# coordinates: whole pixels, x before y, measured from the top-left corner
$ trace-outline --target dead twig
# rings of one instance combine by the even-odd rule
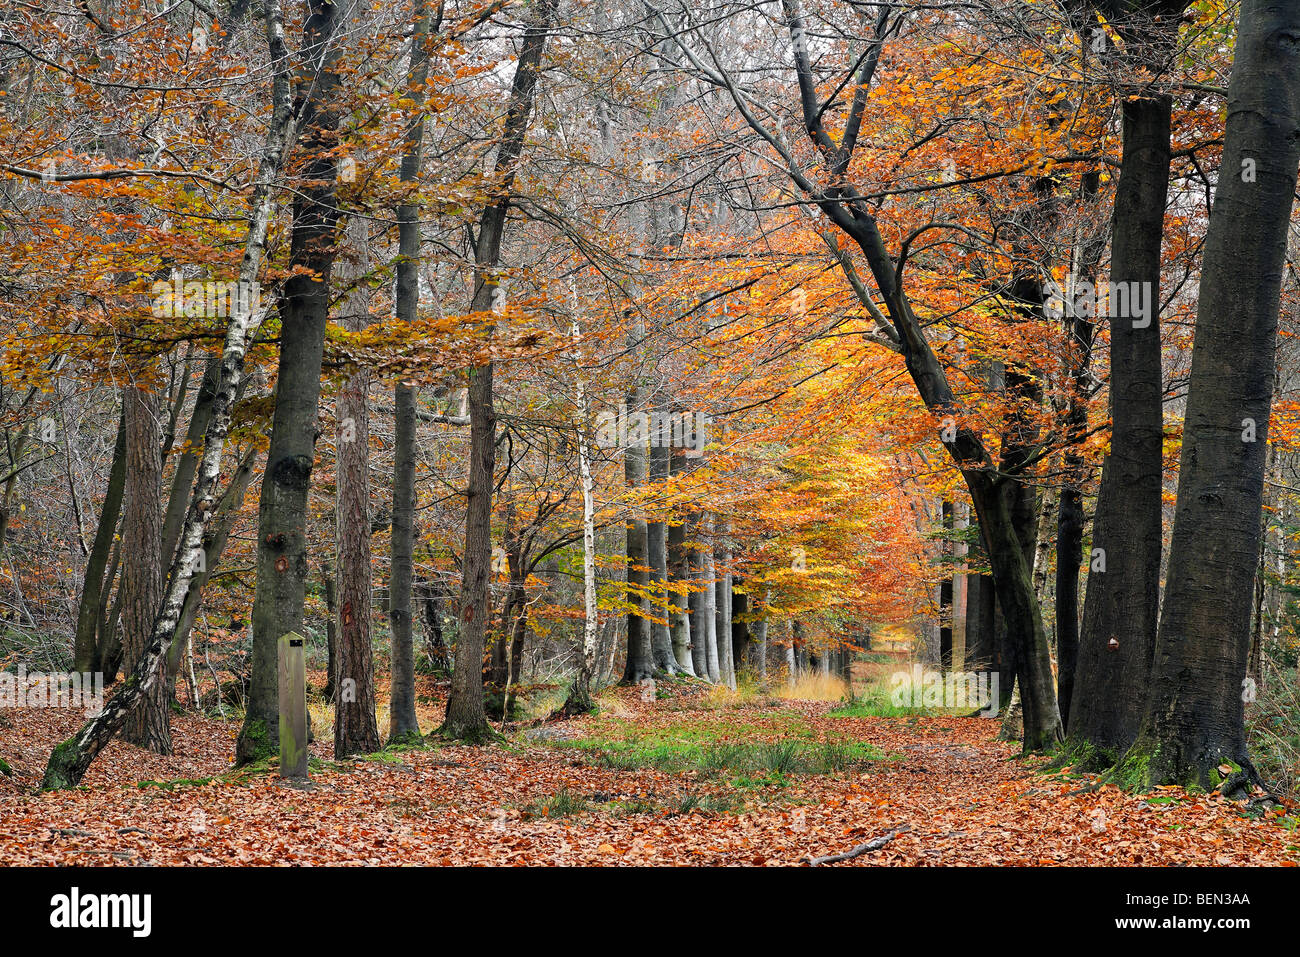
[[[852,859],[873,851],[879,850],[899,835],[912,829],[909,827],[903,827],[891,831],[856,847],[849,851],[838,854],[819,857],[805,858],[810,866],[818,866],[823,864],[839,862]]]

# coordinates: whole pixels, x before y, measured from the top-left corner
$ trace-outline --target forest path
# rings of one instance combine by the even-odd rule
[[[16,773],[0,779],[0,864],[548,863],[561,864],[798,864],[809,858],[841,853],[895,830],[892,841],[849,862],[857,865],[1058,864],[1297,864],[1300,844],[1292,819],[1249,817],[1228,801],[1173,789],[1142,797],[1114,789],[1084,790],[1086,779],[1039,773],[1041,761],[1016,758],[1016,745],[995,741],[998,722],[980,718],[839,716],[833,703],[762,698],[741,699],[665,681],[654,698],[641,689],[615,689],[602,695],[599,715],[510,735],[507,745],[478,748],[445,745],[335,763],[318,728],[310,790],[287,787],[272,772],[230,773],[236,723],[193,717],[174,717],[175,757],[159,757],[115,741],[87,775],[84,790],[35,794],[48,749],[78,724],[73,712],[26,709],[0,714],[0,746]],[[422,724],[432,725],[438,702],[433,695],[422,706]]]

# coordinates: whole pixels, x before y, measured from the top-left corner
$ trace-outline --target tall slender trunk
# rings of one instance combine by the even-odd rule
[[[1300,4],[1243,0],[1230,82],[1222,164],[1204,248],[1171,549],[1148,704],[1137,737],[1117,768],[1120,782],[1143,787],[1173,784],[1211,786],[1221,783],[1220,765],[1235,766],[1220,790],[1231,795],[1258,782],[1247,754],[1243,718],[1253,580],[1259,546],[1266,448],[1274,383],[1280,291],[1300,155]]]
[[[686,546],[688,528],[686,520],[682,519],[669,525],[667,533],[667,574],[670,587],[668,597],[671,639],[673,647],[674,659],[682,673],[695,676],[690,605],[690,593],[684,590],[689,588],[691,579],[689,551]],[[675,453],[672,457],[671,472],[678,473],[685,456]]]
[[[733,574],[729,590],[731,605],[731,626],[728,638],[731,648],[731,656],[734,674],[732,679],[750,667],[750,647],[752,639],[750,625],[746,617],[749,613],[749,596],[736,587],[741,581]]]
[[[415,709],[415,671],[412,629],[412,586],[414,570],[415,474],[416,462],[416,388],[400,381],[394,388],[394,436],[393,493],[389,590],[389,617],[391,640],[390,743],[417,738],[420,734]],[[431,10],[423,0],[416,0],[413,15],[414,31],[406,94],[412,104],[413,112],[406,129],[399,179],[405,184],[417,183],[421,171],[424,124],[425,85],[428,74],[428,40],[433,27]],[[418,204],[404,202],[397,207],[399,253],[395,272],[395,313],[399,323],[414,323],[418,316],[419,292],[418,270],[421,245]]]
[[[123,389],[123,414],[126,436],[126,471],[122,531],[123,550],[122,593],[122,621],[125,668],[132,670],[146,653],[154,618],[161,603],[163,582],[161,542],[161,482],[162,478],[160,406],[156,392],[130,384]],[[161,754],[171,754],[169,693],[165,676],[161,674],[127,717],[123,737],[134,744]]]
[[[716,683],[721,680],[720,659],[718,644],[717,613],[717,576],[714,558],[714,516],[712,512],[704,512],[701,522],[700,544],[701,566],[701,584],[704,588],[701,608],[702,622],[705,632],[707,675],[710,681]]]
[[[112,553],[122,502],[126,471],[126,436],[124,416],[120,416],[108,483],[95,535],[85,569],[82,592],[79,603],[74,645],[74,670],[78,672],[92,672],[101,670],[97,652],[102,599],[106,585],[105,571]]]
[[[1087,477],[1086,464],[1076,445],[1066,446],[1063,458],[1063,477],[1058,506],[1055,597],[1058,669],[1058,696],[1062,719],[1067,735],[1071,733],[1071,710],[1077,664],[1079,636],[1079,583],[1084,531],[1083,486]],[[1063,430],[1067,442],[1079,442],[1087,426],[1089,393],[1091,389],[1091,360],[1095,328],[1092,317],[1071,307],[1064,311],[1063,320],[1069,346],[1068,372],[1071,388]],[[1078,281],[1092,287],[1096,280],[1098,261],[1105,243],[1105,231],[1097,230],[1083,241],[1075,258],[1074,274]],[[1095,206],[1100,185],[1100,172],[1090,171],[1082,177],[1080,187],[1081,202],[1084,207]]]
[[[767,597],[766,594],[760,608],[754,610],[760,615],[754,622],[752,629],[753,639],[750,649],[749,669],[764,686],[768,678],[767,659],[769,620],[767,616]]]
[[[338,578],[338,626],[336,634],[334,757],[378,752],[380,745],[376,716],[372,644],[371,531],[369,468],[369,406],[370,374],[360,367],[345,380],[336,399],[337,433],[335,447],[336,481],[336,566]],[[339,265],[340,278],[354,287],[341,298],[341,323],[347,331],[358,332],[370,324],[370,300],[365,258],[369,238],[366,221],[356,217],[347,224],[346,236],[351,255]]]
[[[732,641],[732,574],[730,570],[731,556],[729,535],[730,527],[726,518],[717,518],[715,526],[715,543],[714,548],[715,570],[715,623],[716,647],[720,680],[733,690],[736,686],[736,680]]]
[[[647,522],[647,547],[650,571],[649,576],[652,593],[656,596],[653,612],[655,621],[650,622],[652,659],[656,670],[668,674],[675,674],[680,670],[675,656],[671,631],[671,618],[668,608],[671,601],[665,586],[668,580],[667,525],[663,520]],[[652,429],[652,440],[649,455],[649,482],[660,486],[668,480],[671,466],[672,449],[667,436],[662,436]]]
[[[494,365],[490,360],[470,370],[468,397],[470,421],[470,443],[460,628],[451,687],[441,733],[455,739],[478,740],[492,734],[484,709],[482,663],[490,607],[491,521],[495,469],[496,419],[493,392]],[[477,236],[475,288],[470,311],[484,315],[483,334],[489,339],[495,327],[491,312],[501,280],[498,265],[517,164],[523,150],[545,46],[555,13],[555,0],[540,0],[521,44],[493,172],[500,177],[499,199],[483,211]]]
[[[650,628],[644,596],[649,582],[648,527],[644,516],[635,511],[626,521],[626,571],[628,612],[626,616],[627,638],[627,655],[622,679],[624,683],[634,684],[653,675],[654,669]],[[647,434],[639,428],[629,425],[627,445],[624,451],[624,472],[626,485],[633,490],[639,489],[646,484],[648,477]],[[634,386],[627,398],[629,420],[639,413],[642,397],[639,387]]]
[[[787,674],[787,686],[794,686],[797,680],[798,670],[798,659],[794,636],[796,623],[787,621],[787,638],[785,650],[785,659]]]
[[[704,534],[704,512],[693,512],[688,517],[688,531],[685,536],[689,544],[685,549],[685,563],[692,590],[687,597],[692,664],[696,677],[711,680],[708,666],[709,656],[708,626],[706,620],[706,592],[711,594],[711,588],[705,586],[704,553],[699,543]],[[712,614],[711,610],[707,610],[708,615]]]
[[[586,713],[592,709],[591,688],[597,663],[598,645],[598,613],[595,562],[594,486],[590,462],[590,447],[587,435],[588,406],[582,372],[579,368],[575,378],[577,422],[577,442],[582,505],[583,549],[583,596],[584,618],[579,670],[571,687],[562,711],[568,714]],[[581,334],[576,317],[572,329],[572,337],[576,342]],[[575,365],[580,357],[575,349]]]
[[[1160,300],[1161,243],[1170,168],[1170,97],[1160,94],[1123,100],[1123,153],[1116,192],[1111,261],[1111,283],[1137,283],[1149,306],[1148,316],[1114,315],[1119,309],[1109,309],[1111,437],[1110,450],[1104,461],[1094,520],[1093,545],[1070,708],[1070,743],[1108,764],[1129,745],[1137,731],[1149,682],[1159,605],[1159,578],[1162,542],[1163,432],[1163,385],[1158,308]]]
[[[994,636],[996,612],[996,596],[991,575],[984,573],[966,575],[967,597],[965,668],[989,668],[994,656]],[[982,554],[983,550],[981,545],[978,550]]]
[[[953,667],[954,568],[953,561],[953,545],[952,541],[954,513],[952,500],[945,499],[941,506],[942,521],[944,536],[941,542],[942,561],[940,570],[939,609],[940,622],[939,645],[940,666],[945,672]]]
[[[308,574],[306,527],[307,500],[314,463],[323,347],[328,318],[330,279],[336,244],[337,205],[335,201],[337,115],[333,103],[340,80],[335,68],[338,53],[334,34],[341,11],[329,0],[310,0],[310,14],[304,26],[304,48],[309,66],[299,78],[303,95],[300,119],[305,159],[296,193],[290,239],[290,265],[301,270],[286,281],[281,309],[278,374],[271,434],[259,506],[256,589],[252,614],[253,638],[250,687],[244,721],[236,743],[236,763],[243,766],[278,752],[279,738],[278,640],[286,633],[301,631]]]

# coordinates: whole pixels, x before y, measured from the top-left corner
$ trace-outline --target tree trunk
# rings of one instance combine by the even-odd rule
[[[471,370],[469,383],[470,447],[460,625],[451,688],[441,732],[447,737],[470,741],[483,739],[492,733],[484,711],[482,664],[490,608],[491,522],[495,470],[496,420],[493,392],[494,365],[489,361]],[[534,22],[529,25],[522,41],[493,172],[501,177],[498,200],[483,211],[477,238],[475,289],[470,311],[484,315],[482,333],[489,340],[494,329],[491,310],[498,300],[500,254],[516,167],[524,146],[546,41],[555,13],[555,0],[539,0]]]
[[[412,611],[414,552],[416,440],[416,387],[400,382],[395,387],[393,493],[388,614],[391,634],[390,743],[420,738],[415,708],[415,674]],[[406,94],[414,108],[406,130],[400,178],[403,183],[418,183],[422,162],[425,90],[428,73],[427,41],[432,28],[431,11],[423,0],[415,0],[414,31]],[[404,203],[397,207],[399,254],[396,266],[395,311],[399,323],[410,324],[418,320],[419,282],[418,271],[421,248],[418,204]]]
[[[1058,502],[1055,605],[1057,636],[1058,677],[1058,697],[1063,726],[1068,736],[1072,730],[1070,715],[1075,682],[1079,637],[1079,578],[1083,552],[1084,511],[1083,506],[1083,486],[1087,478],[1085,462],[1076,445],[1070,444],[1065,450],[1063,460],[1063,481]],[[1091,316],[1070,308],[1064,312],[1063,321],[1071,349],[1068,360],[1071,388],[1063,431],[1068,442],[1079,442],[1087,426],[1089,393],[1091,388],[1091,363],[1095,326]],[[1076,257],[1076,272],[1080,283],[1095,284],[1098,262],[1105,243],[1105,232],[1098,230],[1084,241]],[[1095,206],[1100,184],[1100,172],[1090,171],[1082,177],[1080,191],[1084,206]]]
[[[165,598],[154,621],[149,645],[133,669],[130,680],[108,702],[102,712],[52,751],[41,785],[44,790],[76,788],[99,752],[111,741],[138,700],[149,695],[161,679],[161,671],[184,604],[209,517],[229,425],[234,396],[242,380],[247,347],[265,315],[240,309],[229,319],[223,345],[221,375],[191,503],[167,585]],[[238,278],[245,288],[258,281],[274,206],[274,189],[296,128],[287,73],[282,68],[272,75],[272,108],[250,200],[249,224]],[[284,64],[289,60],[284,34],[282,10],[277,0],[265,0],[263,11],[266,39],[271,63]]]
[[[684,590],[689,587],[691,577],[690,572],[689,550],[684,546],[687,539],[687,523],[683,520],[670,525],[667,532],[667,574],[670,587],[668,599],[674,660],[682,673],[695,676],[690,608],[690,594]],[[680,460],[682,456],[674,456],[674,463]]]
[[[1092,553],[1070,705],[1070,744],[1083,760],[1107,765],[1130,744],[1139,724],[1149,682],[1158,611],[1162,537],[1163,436],[1163,386],[1158,308],[1162,233],[1170,168],[1170,97],[1161,95],[1127,98],[1123,101],[1123,153],[1115,199],[1111,261],[1111,283],[1140,283],[1148,292],[1148,318],[1110,315],[1111,448],[1104,462],[1094,521]]]
[[[730,563],[729,523],[726,519],[718,518],[715,527],[716,531],[714,551],[715,567],[715,597],[716,645],[720,680],[733,690],[736,686],[732,639],[732,622],[733,618]]]
[[[998,602],[1016,659],[1016,679],[1019,685],[1024,719],[1023,751],[1050,751],[1059,743],[1061,735],[1059,717],[1056,705],[1054,679],[1047,654],[1046,637],[1033,588],[1031,566],[1027,560],[1025,542],[1018,536],[1010,502],[1024,486],[1017,483],[997,482],[978,474],[967,474],[968,487],[981,517],[981,525],[990,559]]]
[[[939,645],[940,667],[945,672],[952,668],[953,656],[953,603],[954,591],[953,587],[954,575],[952,538],[954,515],[952,501],[944,499],[941,506],[944,537],[941,543],[942,561],[940,571],[939,608],[940,622]]]
[[[122,630],[125,668],[132,671],[143,657],[150,638],[152,626],[162,600],[161,483],[162,477],[160,407],[157,393],[130,384],[123,389],[123,417],[126,436],[126,475],[123,496]],[[124,739],[162,755],[171,754],[169,693],[165,675],[160,674],[147,695],[142,696],[126,719]]]
[[[733,667],[737,675],[750,665],[750,647],[752,641],[750,623],[742,617],[749,613],[749,596],[737,589],[738,579],[733,576],[729,590],[731,605],[731,627],[729,637]]]
[[[591,684],[594,678],[598,652],[598,613],[595,562],[594,487],[590,463],[590,447],[587,436],[588,408],[582,374],[580,369],[576,376],[577,422],[577,437],[582,507],[583,539],[583,590],[584,620],[579,671],[571,687],[562,710],[564,714],[574,715],[590,712],[593,706]],[[571,334],[575,341],[579,339],[580,329],[575,317]],[[575,354],[575,361],[581,357]]]
[[[711,590],[704,585],[705,575],[704,552],[699,542],[704,536],[704,514],[697,512],[690,515],[687,541],[692,543],[686,550],[685,560],[689,573],[692,589],[687,599],[690,620],[689,624],[692,664],[696,676],[703,679],[714,680],[709,674],[708,633],[706,614],[711,615],[712,611],[707,609],[706,592]]]
[[[1243,728],[1243,688],[1249,651],[1252,586],[1258,549],[1267,439],[1274,382],[1279,300],[1300,150],[1300,4],[1243,0],[1230,82],[1222,164],[1204,248],[1172,541],[1150,695],[1138,736],[1116,770],[1120,783],[1142,787],[1179,784],[1210,788],[1220,782],[1220,765],[1241,767],[1221,788],[1228,795],[1255,782]]]
[[[74,670],[78,672],[102,671],[97,653],[101,610],[106,585],[105,570],[112,552],[122,503],[126,471],[126,437],[124,416],[120,416],[109,479],[95,535],[85,569],[74,641]]]
[[[334,33],[340,13],[337,6],[324,0],[312,0],[303,39],[319,69],[305,77],[300,119],[305,160],[296,189],[290,240],[290,267],[305,270],[286,279],[281,314],[278,373],[271,435],[259,506],[256,589],[252,614],[253,636],[250,688],[243,725],[236,743],[236,764],[244,765],[279,753],[278,642],[288,632],[301,632],[308,567],[306,532],[307,499],[314,462],[323,347],[329,309],[330,276],[335,255],[337,212],[335,197],[337,116],[333,102],[340,78],[334,69],[338,54]]]
[[[701,584],[704,588],[701,609],[706,644],[707,674],[709,681],[716,683],[721,680],[720,660],[717,623],[717,577],[714,559],[714,513],[706,512],[702,516],[700,540],[701,566]]]
[[[648,525],[643,515],[633,514],[626,522],[626,571],[628,612],[626,616],[627,630],[627,653],[622,682],[631,685],[653,676],[654,668],[650,627],[644,595],[649,582]],[[637,490],[646,484],[648,476],[647,434],[630,424],[624,458],[625,483],[630,489]],[[642,395],[635,385],[626,399],[629,419],[639,413]]]
[[[336,400],[337,439],[335,445],[336,483],[336,542],[338,585],[338,617],[335,685],[334,758],[371,753],[381,749],[376,716],[371,624],[371,540],[368,401],[370,377],[366,369],[356,369],[342,385]],[[353,218],[345,232],[351,255],[341,264],[340,278],[354,287],[342,297],[342,325],[348,331],[357,332],[369,325],[369,299],[365,263],[368,229],[365,220]],[[409,649],[409,627],[406,636]]]
[[[428,646],[429,660],[435,671],[446,671],[451,663],[447,656],[447,640],[442,629],[442,605],[444,598],[441,582],[425,580],[415,587],[424,617],[425,642]]]
[[[668,609],[671,601],[665,587],[668,579],[667,538],[667,527],[664,521],[647,522],[647,544],[652,592],[656,597],[653,611],[656,621],[650,622],[652,659],[656,670],[668,674],[676,674],[680,669],[674,653],[671,630],[671,615]],[[652,441],[649,456],[649,480],[651,484],[663,484],[669,479],[672,448],[665,441]]]
[[[756,618],[752,629],[753,639],[750,649],[749,665],[751,673],[755,674],[761,684],[766,685],[768,676],[767,665],[768,633],[769,621],[766,615],[766,600],[762,608],[756,611],[761,611],[761,617]]]

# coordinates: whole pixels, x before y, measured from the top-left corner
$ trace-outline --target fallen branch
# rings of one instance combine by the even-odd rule
[[[900,834],[910,830],[910,827],[903,827],[891,831],[856,847],[849,851],[838,854],[820,857],[805,858],[810,866],[818,866],[823,864],[839,862],[856,858],[862,855],[882,848]]]

